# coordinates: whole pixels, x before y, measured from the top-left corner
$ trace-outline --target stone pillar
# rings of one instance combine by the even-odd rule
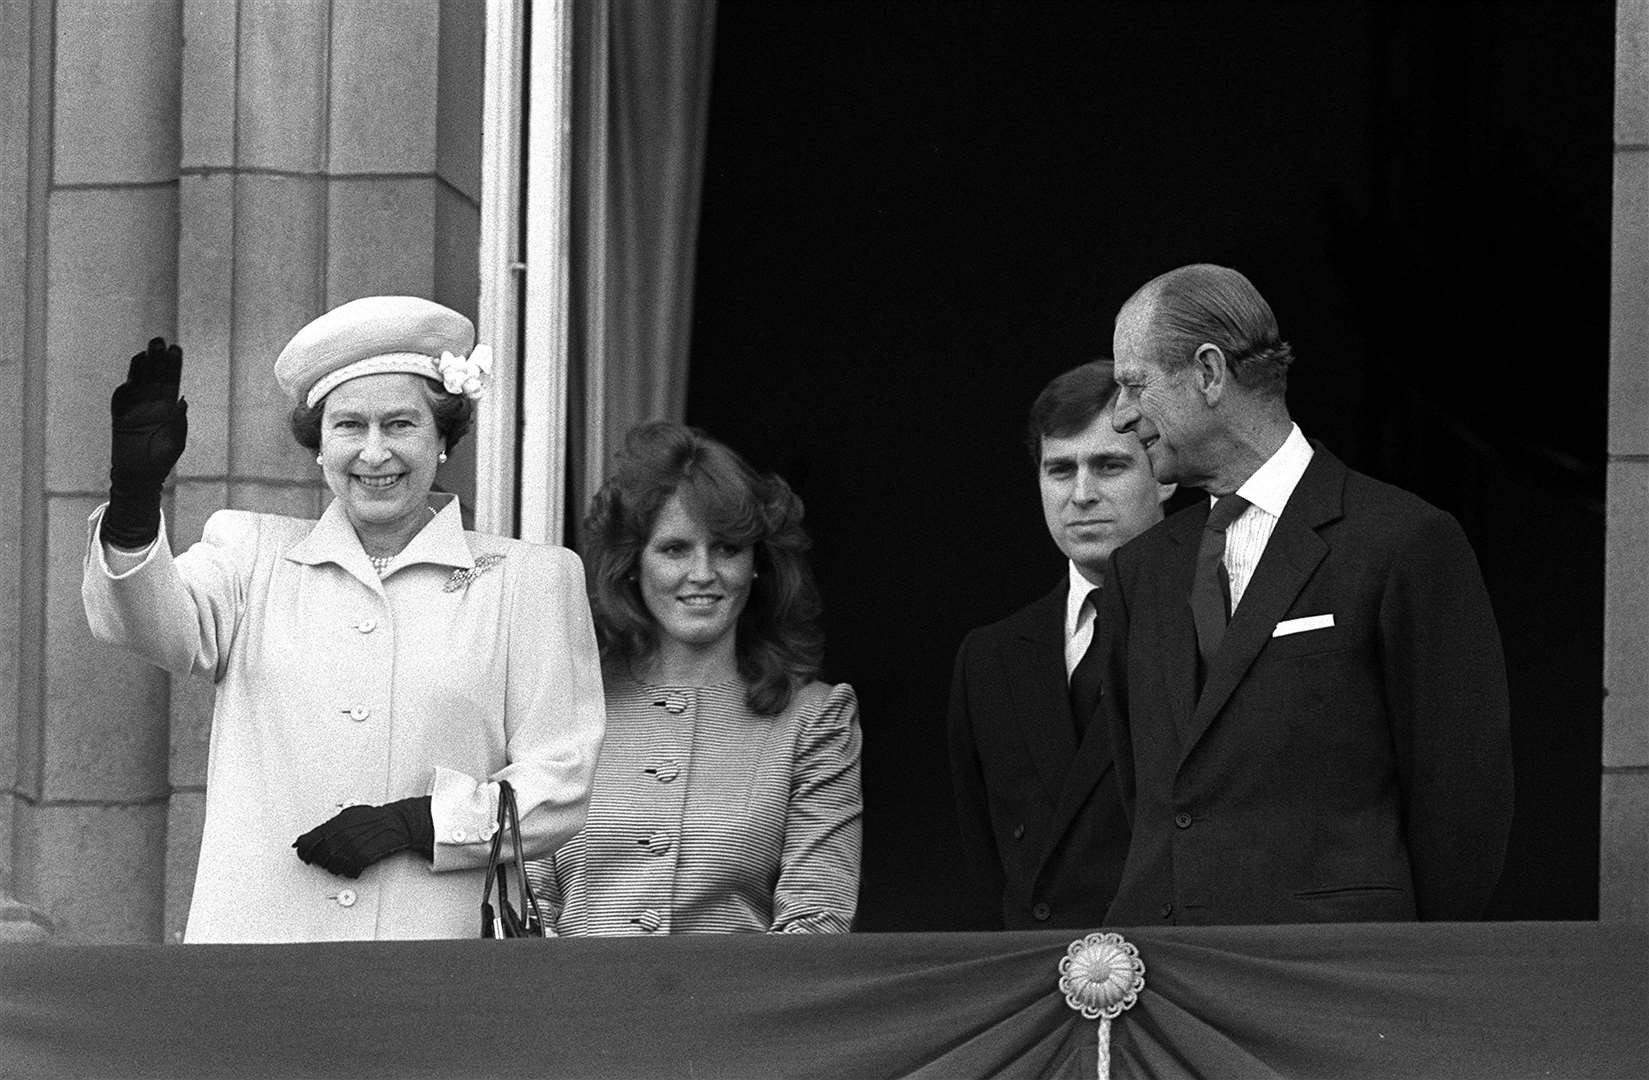
[[[7,6],[1,40],[8,51],[26,41],[26,54],[5,60],[6,206],[21,206],[21,261],[21,285],[7,284],[7,331],[10,400],[19,406],[5,483],[18,485],[6,537],[11,660],[15,773],[9,795],[8,875],[13,896],[49,915],[60,941],[154,941],[159,934],[166,797],[166,678],[129,657],[112,655],[91,641],[77,596],[86,516],[107,488],[107,398],[129,355],[151,334],[173,335],[176,306],[177,12],[167,0],[59,0]],[[20,122],[25,153],[15,155]],[[27,78],[20,98],[14,80]]]
[[[1649,0],[1619,0],[1617,8],[1613,239],[1607,501],[1607,557],[1605,599],[1605,684],[1600,879],[1600,916],[1603,920],[1649,922]]]
[[[26,284],[30,263],[30,201],[31,11],[27,0],[0,0],[0,235],[10,256],[0,260],[0,341],[17,343],[26,341]],[[19,707],[24,650],[17,633],[7,633],[0,653],[0,763],[6,765],[0,797],[0,942],[39,938],[47,932],[42,914],[15,899],[13,845],[19,837],[14,824],[27,807],[25,792],[33,790],[22,756],[32,743],[25,725],[34,718]],[[13,629],[22,602],[23,516],[24,483],[21,469],[0,470],[0,567],[0,628]],[[26,406],[24,389],[25,369],[22,349],[0,349],[0,383],[12,389],[4,397],[4,415],[0,417],[0,461],[21,462]]]

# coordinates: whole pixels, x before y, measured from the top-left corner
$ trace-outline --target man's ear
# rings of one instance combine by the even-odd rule
[[[1177,483],[1157,483],[1159,505],[1164,504],[1177,492]]]
[[[1193,358],[1193,370],[1197,388],[1204,398],[1206,404],[1213,408],[1223,396],[1230,375],[1222,348],[1210,343],[1204,343],[1197,348]]]

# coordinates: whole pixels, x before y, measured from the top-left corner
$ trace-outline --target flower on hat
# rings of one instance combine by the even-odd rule
[[[476,345],[467,357],[461,357],[449,351],[443,351],[436,363],[439,376],[447,392],[455,395],[461,394],[475,400],[483,395],[491,381],[492,351],[488,345]]]

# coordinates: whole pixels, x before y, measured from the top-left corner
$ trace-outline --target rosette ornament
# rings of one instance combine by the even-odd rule
[[[1116,933],[1095,932],[1071,943],[1058,966],[1060,973],[1058,985],[1068,1005],[1087,1019],[1100,1021],[1098,1033],[1098,1076],[1103,1080],[1109,1077],[1110,1052],[1110,1021],[1135,1004],[1144,986],[1144,965],[1135,946]]]
[[[488,345],[476,345],[466,357],[443,351],[436,363],[443,385],[447,392],[456,395],[461,394],[472,399],[478,399],[484,394],[491,380],[492,352]]]

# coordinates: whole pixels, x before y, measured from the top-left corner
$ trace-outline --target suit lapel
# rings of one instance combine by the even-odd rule
[[[1080,745],[1075,745],[1074,724],[1070,728],[1069,750],[1066,759],[1068,763],[1055,802],[1055,810],[1049,833],[1049,843],[1043,854],[1044,860],[1054,850],[1091,792],[1113,765],[1112,742],[1104,724],[1095,717],[1089,719]],[[1101,686],[1101,696],[1109,692],[1108,688]],[[1067,694],[1066,716],[1070,714]],[[1095,633],[1100,631],[1096,624]]]
[[[1195,674],[1198,657],[1195,628],[1189,602],[1196,556],[1209,507],[1205,499],[1198,509],[1190,509],[1170,519],[1167,534],[1174,548],[1169,563],[1172,568],[1171,580],[1163,583],[1160,625],[1162,637],[1152,644],[1162,660],[1154,666],[1162,678],[1174,725],[1182,746],[1187,745],[1196,699]]]
[[[1024,719],[1018,727],[1049,798],[1056,800],[1077,749],[1064,666],[1064,621],[1068,583],[1062,580],[1053,592],[1027,609],[1008,644],[1006,677],[1010,695],[1018,716]]]
[[[1270,638],[1275,627],[1328,552],[1328,546],[1316,530],[1341,516],[1346,467],[1319,445],[1290,498],[1227,629],[1222,645],[1211,663],[1201,696],[1196,702],[1183,743],[1182,761],[1189,754],[1233,693]]]

